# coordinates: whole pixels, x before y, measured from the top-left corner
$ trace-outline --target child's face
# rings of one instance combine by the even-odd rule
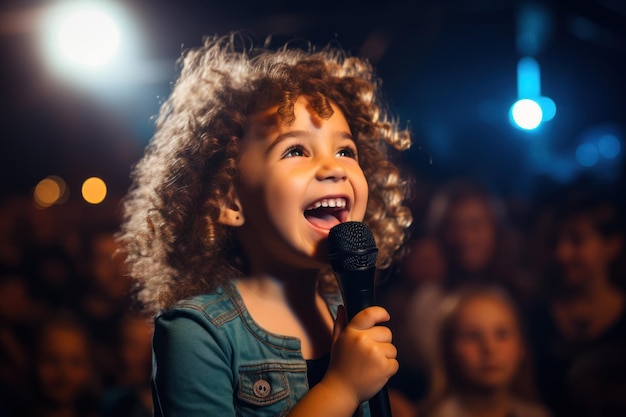
[[[267,270],[268,266],[289,264],[296,267],[319,268],[321,263],[327,264],[326,255],[320,244],[325,241],[331,228],[343,221],[363,221],[368,198],[368,184],[357,159],[356,148],[348,123],[339,108],[333,105],[334,114],[326,120],[319,117],[305,97],[300,97],[294,105],[295,121],[290,125],[280,123],[275,107],[253,115],[243,142],[243,147],[239,165],[240,175],[235,191],[245,220],[238,232],[253,270]]]
[[[620,248],[620,243],[618,239],[605,239],[595,231],[591,222],[583,219],[576,219],[566,223],[559,233],[555,254],[556,260],[560,268],[565,285],[580,286],[597,277],[604,277],[608,275],[608,269],[610,262],[618,255]]]
[[[510,308],[501,301],[495,298],[486,296],[473,298],[464,302],[458,311],[454,325],[452,343],[452,359],[465,383],[484,389],[495,389],[508,387],[518,372],[523,356],[523,351],[520,334],[517,322]]]

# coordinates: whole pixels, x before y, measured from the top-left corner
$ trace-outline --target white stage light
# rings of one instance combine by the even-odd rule
[[[525,130],[534,130],[540,125],[543,119],[543,112],[541,106],[536,101],[529,99],[521,99],[514,103],[510,112],[511,119],[515,126]]]
[[[61,22],[57,37],[58,46],[64,57],[74,63],[90,67],[95,67],[103,65],[110,61],[116,54],[120,42],[118,29],[111,17],[101,10],[93,9],[79,9],[70,14]]]

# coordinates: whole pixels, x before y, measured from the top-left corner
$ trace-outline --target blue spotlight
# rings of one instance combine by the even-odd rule
[[[590,167],[596,164],[599,158],[598,149],[593,144],[589,143],[583,143],[577,147],[576,152],[576,158],[580,165],[586,167]]]
[[[548,97],[542,96],[536,98],[537,103],[539,104],[542,110],[543,114],[543,122],[548,121],[553,119],[556,114],[556,105],[554,101]]]
[[[541,78],[539,64],[534,58],[528,57],[524,57],[519,60],[517,67],[517,78],[518,94],[519,100],[511,106],[510,117],[511,121],[514,126],[525,130],[533,130],[539,127],[542,122],[550,120],[556,115],[556,106],[553,100],[547,97],[541,96]]]
[[[529,97],[536,98],[541,96],[541,80],[539,64],[536,60],[530,57],[524,57],[519,60],[517,67],[518,96],[522,98],[527,98]]]
[[[598,150],[601,156],[607,159],[612,159],[618,156],[621,150],[621,146],[620,142],[616,136],[611,134],[608,134],[601,137],[598,141]]]
[[[514,103],[510,111],[510,117],[512,122],[515,126],[525,130],[533,130],[540,126],[543,119],[543,112],[541,106],[536,101],[529,99],[521,99]]]

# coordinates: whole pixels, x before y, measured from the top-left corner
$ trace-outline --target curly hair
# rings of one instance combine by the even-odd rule
[[[403,242],[412,219],[410,209],[404,205],[410,182],[390,160],[389,151],[408,149],[411,143],[410,134],[387,116],[379,104],[380,84],[368,62],[351,56],[339,48],[327,47],[317,51],[284,46],[276,50],[252,46],[235,33],[228,36],[206,38],[202,46],[185,51],[181,58],[181,72],[171,94],[161,107],[154,136],[133,171],[133,183],[124,201],[124,217],[119,237],[125,249],[128,271],[136,280],[138,301],[151,313],[171,307],[176,301],[211,290],[221,283],[245,273],[245,266],[231,228],[218,223],[220,208],[238,174],[239,149],[250,115],[276,105],[282,122],[291,123],[294,119],[294,102],[305,95],[321,118],[329,118],[332,114],[331,101],[343,112],[355,138],[361,165],[369,185],[369,200],[364,222],[371,228],[379,247],[378,266],[384,269],[391,264]],[[321,271],[328,278],[330,271]]]

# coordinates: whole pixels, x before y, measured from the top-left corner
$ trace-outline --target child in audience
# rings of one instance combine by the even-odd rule
[[[530,373],[531,369],[521,324],[512,302],[504,291],[496,287],[464,287],[449,295],[444,301],[438,341],[440,357],[432,371],[433,379],[428,404],[425,409],[427,417],[545,417],[549,415],[544,407],[533,401],[533,386]]]

